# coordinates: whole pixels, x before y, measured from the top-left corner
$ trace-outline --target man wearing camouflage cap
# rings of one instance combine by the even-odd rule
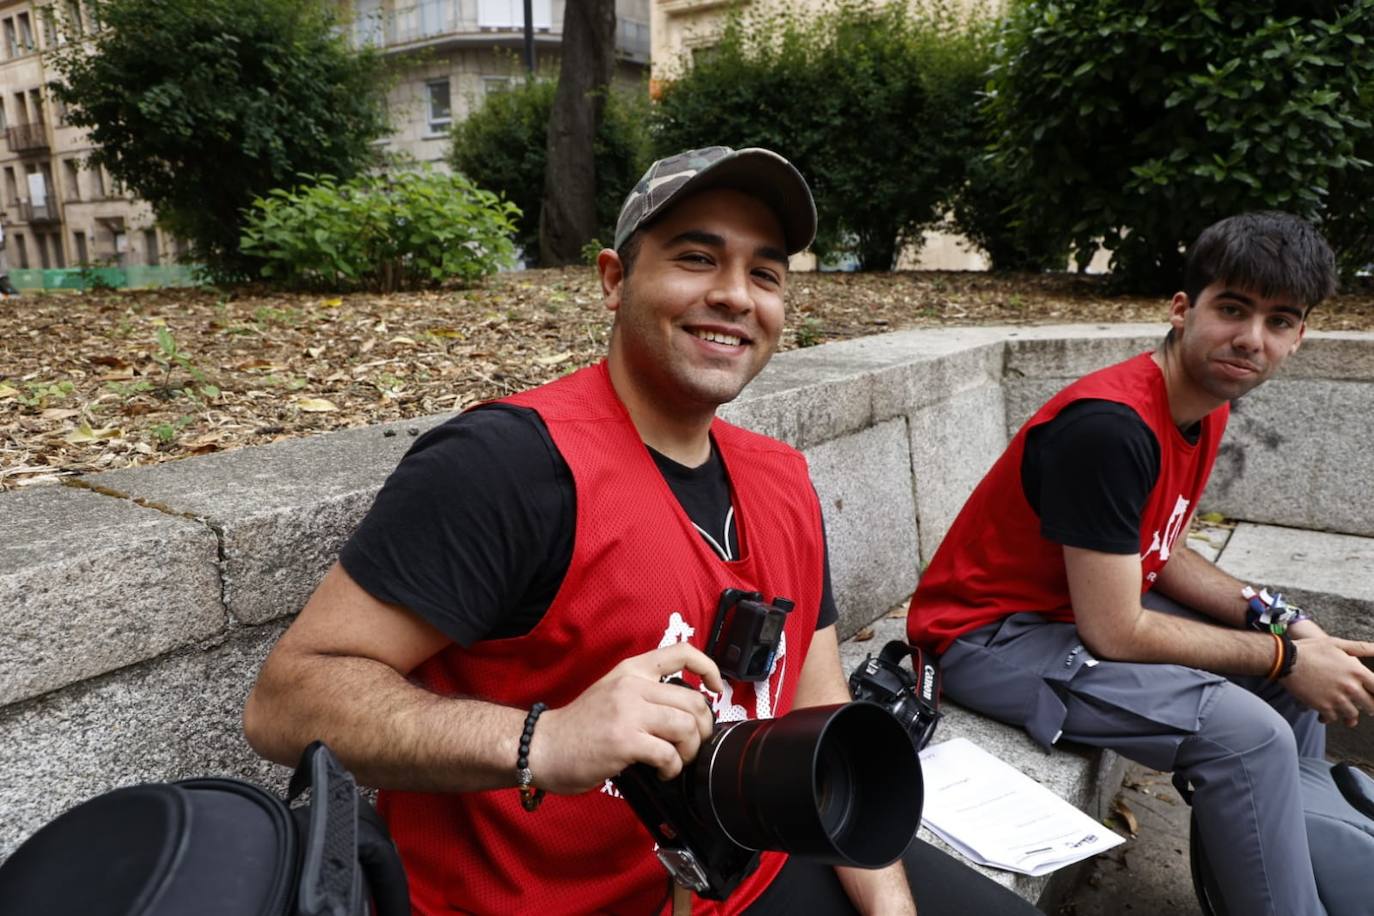
[[[269,657],[245,711],[246,735],[260,754],[290,765],[309,741],[321,737],[365,783],[383,788],[379,801],[408,868],[415,912],[659,912],[672,905],[674,894],[649,835],[609,780],[630,764],[646,763],[669,779],[694,757],[714,722],[780,715],[795,707],[845,702],[820,510],[802,455],[782,444],[731,426],[714,417],[766,364],[781,337],[789,256],[811,244],[817,222],[809,187],[791,163],[769,150],[714,147],[659,160],[626,198],[611,248],[597,256],[606,305],[615,315],[607,360],[543,386],[469,411],[423,436],[395,471],[335,565]],[[847,912],[850,898],[864,912],[915,912],[902,868],[835,871],[769,853],[722,905],[695,900],[695,912]],[[756,683],[726,681],[703,651],[723,587],[789,597],[794,603],[771,677]],[[911,855],[940,912],[940,893],[963,912],[1012,912],[1020,901],[920,843]],[[702,685],[694,691],[661,682],[675,672]]]

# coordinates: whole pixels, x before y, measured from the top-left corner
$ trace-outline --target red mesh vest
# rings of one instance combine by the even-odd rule
[[[1053,621],[1073,622],[1061,545],[1042,538],[1039,519],[1026,499],[1021,482],[1022,458],[1028,431],[1055,418],[1070,403],[1084,399],[1110,400],[1131,407],[1151,429],[1160,445],[1160,472],[1142,513],[1141,544],[1142,592],[1149,589],[1168,558],[1207,482],[1229,414],[1226,404],[1204,417],[1198,443],[1190,445],[1172,421],[1163,375],[1148,352],[1080,379],[1057,394],[1023,426],[965,504],[918,584],[908,618],[908,639],[942,652],[959,636],[1017,612],[1040,612]]]
[[[824,554],[819,510],[803,456],[788,446],[716,420],[711,431],[731,480],[742,560],[724,562],[703,541],[673,495],[617,398],[604,362],[506,401],[537,410],[572,472],[577,496],[574,550],[564,582],[541,622],[526,636],[450,647],[416,669],[417,680],[439,694],[475,696],[523,708],[541,700],[554,708],[567,704],[622,659],[680,640],[704,648],[721,590],[736,587],[797,601],[785,628],[785,649],[766,688],[737,683],[714,703],[719,720],[780,714],[790,709],[803,662],[814,632],[822,589]],[[522,810],[515,789],[453,795],[383,792],[378,802],[406,863],[416,914],[462,911],[480,913],[653,913],[668,903],[668,880],[648,833],[610,785],[578,796],[547,796],[536,813]],[[757,897],[781,868],[785,856],[767,852],[760,866],[722,906],[697,900],[696,912],[738,912]]]

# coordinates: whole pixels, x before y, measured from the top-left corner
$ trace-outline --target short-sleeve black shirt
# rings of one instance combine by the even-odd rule
[[[1059,544],[1115,554],[1139,553],[1143,510],[1160,471],[1160,446],[1154,433],[1135,411],[1122,403],[1088,398],[1067,406],[1052,420],[1029,432],[1021,465],[1022,486],[1028,502],[1040,519],[1042,537]]]
[[[524,635],[536,626],[554,599],[571,561],[576,520],[574,480],[538,414],[530,409],[498,404],[465,413],[422,435],[388,480],[368,513],[341,552],[340,561],[351,577],[375,599],[407,607],[459,644]],[[733,525],[725,523],[730,504],[729,480],[713,444],[711,458],[698,468],[688,468],[650,450],[667,483],[699,530],[732,558],[738,550]],[[827,553],[818,630],[838,619],[831,586]]]

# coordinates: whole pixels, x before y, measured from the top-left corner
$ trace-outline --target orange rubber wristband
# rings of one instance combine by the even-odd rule
[[[1271,683],[1276,680],[1279,673],[1282,669],[1285,655],[1285,650],[1283,640],[1278,634],[1270,633],[1276,645],[1276,653],[1274,663],[1266,678],[1266,683]]]

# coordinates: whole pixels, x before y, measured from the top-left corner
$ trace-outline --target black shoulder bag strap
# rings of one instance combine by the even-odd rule
[[[410,908],[406,875],[384,822],[368,802],[359,797],[354,778],[322,742],[316,741],[307,747],[289,785],[287,802],[293,802],[309,787],[312,795],[309,807],[292,809],[302,827],[302,856],[297,905],[298,916],[351,916],[365,912],[364,886],[371,894],[378,916],[409,916]]]

